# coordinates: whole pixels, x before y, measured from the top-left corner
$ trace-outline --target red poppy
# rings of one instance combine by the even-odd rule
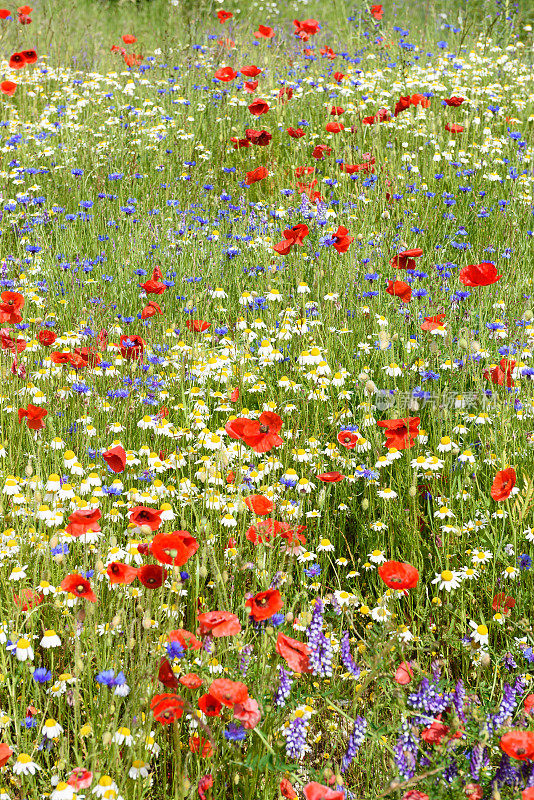
[[[424,729],[421,733],[421,738],[428,744],[440,744],[445,737],[446,737],[450,730],[449,726],[446,725],[438,720],[434,720],[430,726]]]
[[[219,716],[223,707],[222,703],[212,695],[209,692],[199,697],[198,704],[199,709],[205,714],[210,717],[215,717]]]
[[[234,718],[240,721],[246,730],[250,730],[256,727],[259,723],[261,719],[261,713],[258,702],[254,699],[249,697],[242,703],[237,703],[234,707]]]
[[[181,697],[173,693],[163,693],[153,697],[150,706],[153,713],[154,719],[164,725],[169,724],[181,718],[183,714],[184,707],[184,703]]]
[[[162,282],[151,279],[140,285],[144,290],[147,294],[152,294],[161,295],[166,290],[167,286]]]
[[[236,137],[231,137],[229,142],[232,142],[235,151],[241,148],[246,148],[251,146],[251,142],[246,139],[240,139]]]
[[[322,144],[314,147],[314,149],[312,152],[312,157],[318,160],[322,160],[325,155],[330,155],[332,148],[327,145]]]
[[[129,521],[140,527],[147,524],[153,532],[161,526],[161,517],[162,511],[143,506],[138,506],[130,510]]]
[[[396,671],[394,677],[395,682],[400,685],[408,685],[411,681],[413,677],[413,671],[409,663],[403,661],[399,666]]]
[[[429,796],[425,793],[418,790],[408,790],[403,796],[400,800],[429,800]]]
[[[298,796],[289,780],[284,777],[280,782],[280,787],[279,785],[281,795],[288,800],[298,800]]]
[[[374,164],[376,163],[376,159],[373,156],[362,163],[353,165],[342,163],[341,162],[340,167],[341,171],[347,174],[352,174],[362,172],[367,172],[374,173]]]
[[[9,60],[9,66],[13,69],[18,70],[23,68],[26,64],[26,60],[21,52],[17,52],[12,54]]]
[[[254,621],[259,622],[268,619],[282,609],[283,603],[279,589],[269,589],[261,592],[246,600],[245,606],[250,609],[250,616]]]
[[[16,605],[24,611],[29,610],[39,605],[43,602],[45,596],[41,593],[38,593],[29,588],[21,589],[20,595],[13,594],[13,599]]]
[[[214,680],[209,687],[209,694],[223,705],[228,707],[232,707],[238,703],[244,703],[248,697],[248,689],[246,685],[240,682],[236,682],[223,678]]]
[[[199,780],[197,788],[198,793],[200,800],[206,800],[207,796],[206,795],[207,790],[213,787],[214,783],[214,780],[211,774],[206,774]]]
[[[487,370],[485,370],[483,374],[486,379],[497,385],[505,385],[510,388],[516,385],[512,377],[512,374],[516,364],[515,360],[510,361],[504,357],[500,362],[499,365]]]
[[[295,31],[295,35],[299,36],[303,41],[307,41],[309,37],[316,34],[320,29],[320,25],[318,21],[313,19],[308,19],[303,21],[294,20]]]
[[[409,108],[411,104],[411,100],[410,96],[401,96],[395,105],[394,114],[395,117],[401,113]]]
[[[279,91],[277,96],[278,100],[281,104],[284,104],[291,100],[293,96],[293,88],[289,86],[283,86]]]
[[[208,634],[216,638],[237,635],[241,630],[241,625],[237,616],[230,612],[216,610],[197,615],[200,628],[200,633],[203,637]]]
[[[262,70],[255,65],[251,65],[240,68],[239,72],[246,77],[254,78],[262,73]]]
[[[213,748],[209,740],[202,737],[198,735],[194,735],[189,738],[189,748],[192,753],[199,753],[201,757],[205,758],[213,756]]]
[[[3,330],[0,330],[0,342],[2,349],[7,350],[11,350],[15,354],[19,354],[23,352],[27,347],[27,343],[24,339],[20,338],[14,340],[8,333]]]
[[[73,573],[66,576],[60,584],[60,588],[64,591],[75,595],[80,598],[84,598],[92,602],[96,602],[96,596],[92,590],[90,582],[77,573]]]
[[[444,313],[429,317],[425,317],[423,324],[421,326],[422,331],[432,331],[442,326],[443,321],[445,318],[445,314]]]
[[[259,420],[250,420],[246,418],[237,418],[226,423],[225,429],[230,438],[242,440],[256,452],[263,453],[270,451],[274,447],[282,446],[283,441],[278,434],[282,426],[282,420],[275,412],[263,412],[260,416]]]
[[[250,141],[253,144],[260,146],[267,146],[272,139],[272,135],[267,131],[263,129],[260,131],[253,129],[246,129],[245,133],[246,139]]]
[[[229,19],[233,17],[232,13],[221,9],[217,13],[218,18],[221,24],[223,24]]]
[[[370,9],[370,12],[374,19],[378,21],[382,19],[383,13],[383,9],[382,5],[372,5]]]
[[[254,544],[262,543],[269,543],[280,533],[290,530],[290,526],[286,523],[271,519],[258,521],[255,525],[249,527],[246,533],[246,539]]]
[[[178,680],[172,669],[170,662],[165,658],[161,658],[158,674],[158,680],[167,688],[174,689],[178,688]]]
[[[496,473],[492,486],[490,494],[495,501],[500,501],[508,499],[516,483],[516,471],[511,467],[509,467]]]
[[[2,768],[13,754],[14,751],[5,743],[0,743],[0,768]]]
[[[270,107],[265,100],[258,98],[248,105],[248,109],[251,114],[255,116],[259,116],[264,114],[268,112]]]
[[[143,309],[141,313],[141,319],[144,320],[152,317],[156,315],[160,315],[163,313],[161,308],[155,301],[150,301]]]
[[[303,787],[303,791],[305,800],[345,800],[345,792],[331,789],[314,781],[307,784]]]
[[[501,612],[505,614],[505,615],[509,614],[510,610],[514,608],[516,604],[516,600],[512,596],[507,596],[505,592],[502,592],[495,595],[492,602],[492,609],[497,612]]]
[[[70,364],[72,354],[70,352],[54,351],[50,356],[53,363],[59,365]]]
[[[11,11],[10,11],[6,9],[0,9],[0,19],[6,19],[11,16]]]
[[[0,83],[0,91],[4,94],[8,96],[13,96],[17,88],[17,84],[10,80],[6,80]]]
[[[257,80],[255,81],[245,81],[244,85],[246,92],[250,93],[254,93],[256,90],[258,85],[258,81]]]
[[[388,286],[386,290],[387,293],[393,296],[397,296],[401,301],[405,303],[409,303],[411,299],[412,293],[411,287],[403,281],[398,281],[388,280]]]
[[[534,787],[531,787],[526,789],[522,790],[522,800],[534,800]]]
[[[276,252],[282,255],[287,255],[295,244],[296,245],[303,246],[303,239],[308,235],[309,231],[308,227],[302,223],[296,225],[291,228],[284,231],[284,240],[272,247]]]
[[[534,694],[530,694],[525,697],[523,705],[524,705],[524,710],[526,714],[531,714],[534,708]]]
[[[464,126],[461,125],[456,123],[446,123],[444,127],[448,131],[452,133],[460,133],[464,131]]]
[[[158,533],[151,542],[150,549],[153,555],[159,562],[176,566],[182,566],[198,550],[199,544],[197,540],[185,530],[179,530],[171,533]]]
[[[274,505],[272,501],[262,495],[254,494],[244,499],[244,502],[247,507],[257,515],[261,516],[270,513],[273,509]]]
[[[167,570],[158,565],[147,564],[149,565],[144,565],[139,568],[137,576],[144,587],[151,589],[156,589],[161,587],[167,575]]]
[[[401,269],[416,270],[416,264],[415,259],[420,257],[423,253],[423,250],[419,248],[415,248],[400,252],[391,259],[389,263],[391,267]]]
[[[17,324],[22,321],[22,316],[19,311],[24,307],[25,300],[22,294],[10,291],[5,291],[0,296],[0,323],[6,323]]]
[[[197,639],[191,632],[183,629],[177,629],[170,632],[167,638],[169,642],[178,641],[185,650],[198,650],[202,648],[202,642]]]
[[[430,99],[420,94],[415,94],[410,97],[410,104],[414,106],[420,105],[424,108],[430,108]]]
[[[38,59],[38,53],[33,49],[29,49],[20,52],[24,58],[26,63],[29,64],[35,63]]]
[[[101,518],[101,513],[99,509],[79,509],[72,513],[68,518],[69,522],[65,530],[69,534],[76,538],[84,535],[90,530],[98,533],[101,529],[98,522]]]
[[[444,101],[445,102],[447,106],[457,107],[460,106],[464,101],[465,103],[465,98],[464,98],[460,96],[452,96],[449,98],[445,98]]]
[[[206,331],[211,327],[211,323],[201,320],[188,320],[186,323],[186,327],[191,330],[197,333],[202,333]]]
[[[111,470],[115,473],[120,473],[125,470],[126,462],[126,452],[121,445],[118,445],[102,453],[102,457],[106,462]]]
[[[419,433],[418,427],[420,423],[420,417],[408,417],[404,419],[396,419],[379,421],[377,425],[385,429],[386,441],[386,448],[404,449],[412,447],[415,439]]]
[[[132,44],[137,42],[137,39],[134,35],[128,34],[122,36],[123,42],[126,44]]]
[[[143,60],[143,56],[139,54],[123,54],[124,60],[127,66],[131,67],[133,66],[137,66],[141,64]]]
[[[324,473],[316,476],[321,482],[326,483],[335,483],[339,482],[344,479],[344,475],[341,473],[336,471],[332,471],[334,472]]]
[[[354,449],[358,441],[359,437],[358,433],[354,431],[342,430],[337,434],[337,440],[341,445],[350,450]]]
[[[330,133],[338,133],[343,131],[344,130],[344,126],[342,123],[338,122],[330,122],[325,126],[325,130]]]
[[[293,639],[279,632],[277,639],[276,646],[276,651],[286,662],[293,671],[299,673],[308,673],[312,671],[309,661],[310,650],[308,645]]]
[[[516,730],[512,730],[502,736],[500,740],[500,747],[506,754],[513,758],[524,761],[525,760],[534,759],[534,731]]]
[[[178,679],[181,684],[188,688],[195,689],[199,688],[202,684],[202,680],[197,674],[193,673],[189,673],[184,675],[183,675]]]
[[[378,571],[381,578],[389,588],[404,591],[413,588],[417,585],[419,578],[419,573],[417,569],[408,563],[393,561],[388,561],[379,566]]]
[[[237,77],[238,73],[228,66],[228,67],[219,68],[214,74],[214,78],[219,81],[224,82],[229,82],[233,80]]]
[[[240,392],[238,387],[237,387],[231,392],[230,397],[230,402],[235,403],[237,402],[239,398]]]
[[[464,285],[474,287],[491,285],[495,283],[503,277],[502,275],[497,275],[497,270],[494,264],[487,262],[483,262],[477,265],[469,265],[465,267],[460,271],[459,278]]]
[[[27,427],[31,430],[39,430],[45,427],[44,418],[49,412],[45,409],[29,403],[27,409],[21,408],[18,409],[18,415],[19,425],[22,421],[22,419],[26,417],[27,421]]]
[[[145,342],[139,335],[120,335],[120,351],[123,358],[127,360],[140,360],[143,355]]]
[[[254,33],[255,38],[259,39],[260,38],[264,38],[269,39],[274,37],[274,31],[271,27],[267,26],[259,25],[258,27],[258,31]]]
[[[262,180],[268,176],[268,170],[264,167],[258,167],[256,169],[246,173],[246,178],[245,182],[247,186],[251,185]]]
[[[138,575],[138,569],[126,564],[114,561],[107,566],[106,572],[110,580],[110,585],[121,584],[128,585],[136,579]]]
[[[339,253],[343,253],[347,252],[349,246],[354,240],[354,238],[348,235],[348,230],[343,226],[339,226],[337,232],[333,236],[333,246],[335,250]]]
[[[291,127],[285,130],[290,137],[297,139],[305,136],[305,131],[301,128],[295,128]]]

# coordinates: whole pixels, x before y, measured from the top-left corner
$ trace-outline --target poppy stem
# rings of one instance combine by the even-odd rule
[[[254,731],[262,741],[271,754],[274,756],[276,755],[275,752],[268,742],[263,733],[257,727],[253,729]]]
[[[181,750],[180,731],[177,720],[175,719],[172,724],[173,726],[174,760],[173,769],[173,781],[174,785],[173,790],[173,794],[176,800],[184,800],[184,784],[181,765]]]

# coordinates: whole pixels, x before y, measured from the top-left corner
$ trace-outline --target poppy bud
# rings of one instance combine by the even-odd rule
[[[369,507],[369,502],[367,498],[364,498],[361,503],[361,506],[364,511],[366,511]]]
[[[412,498],[416,496],[417,494],[417,488],[413,486],[412,485],[409,489],[409,494]]]
[[[111,742],[112,740],[112,736],[110,732],[105,732],[102,738],[102,743],[103,741],[104,746],[108,746]]]
[[[145,555],[148,553],[148,547],[149,547],[147,543],[141,543],[137,545],[138,554]]]
[[[531,321],[534,317],[532,310],[528,309],[524,312],[523,317],[526,321]]]

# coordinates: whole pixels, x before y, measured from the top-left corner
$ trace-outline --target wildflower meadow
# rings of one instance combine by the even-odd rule
[[[437,0],[382,3],[303,0],[35,0],[31,7],[3,1],[0,28],[0,800],[500,800],[534,799],[534,166],[534,7],[529,0]]]

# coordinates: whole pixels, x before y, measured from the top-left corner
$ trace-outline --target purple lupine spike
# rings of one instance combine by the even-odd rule
[[[453,704],[455,708],[457,714],[461,721],[465,723],[466,719],[464,709],[466,694],[464,685],[462,680],[459,680],[456,685],[452,698]]]
[[[400,775],[403,779],[408,780],[414,776],[416,771],[416,761],[418,749],[418,743],[411,728],[410,720],[404,719],[401,728],[401,732],[394,747],[394,760]]]
[[[504,784],[511,786],[516,782],[519,776],[519,770],[511,764],[510,756],[503,754],[501,758],[491,785],[498,787]]]
[[[349,738],[347,749],[342,761],[341,772],[342,773],[346,772],[361,745],[362,745],[365,738],[367,726],[367,722],[364,717],[358,716],[355,721],[353,730]]]
[[[484,746],[480,743],[476,743],[473,748],[469,757],[470,765],[470,770],[472,778],[476,781],[478,781],[480,776],[480,772],[482,768],[484,760]]]
[[[288,671],[287,671],[281,666],[278,667],[279,673],[279,686],[273,700],[274,704],[279,707],[283,707],[290,695],[293,679]]]
[[[290,724],[286,734],[286,755],[290,758],[300,760],[305,754],[309,748],[306,742],[307,722],[302,718],[295,718]]]
[[[361,673],[361,669],[355,662],[351,654],[348,630],[342,636],[340,649],[342,662],[346,670],[352,674],[357,679]]]
[[[309,659],[313,674],[322,677],[330,677],[332,674],[333,651],[330,639],[326,637],[322,630],[323,626],[323,620],[324,602],[318,597],[315,602],[311,621],[307,631],[308,642],[310,649]]]
[[[253,649],[252,645],[245,645],[242,650],[241,653],[239,668],[242,675],[246,676],[250,662],[250,660]]]

